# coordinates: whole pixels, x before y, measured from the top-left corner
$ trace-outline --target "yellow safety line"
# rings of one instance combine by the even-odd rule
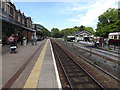
[[[38,59],[36,63],[35,64],[34,69],[33,67],[32,71],[29,76],[23,88],[37,88],[37,85],[40,73],[42,65],[42,61],[43,62],[46,51],[48,40],[47,41]]]

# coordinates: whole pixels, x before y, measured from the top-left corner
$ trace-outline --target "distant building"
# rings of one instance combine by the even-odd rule
[[[94,35],[84,30],[85,31],[76,32],[72,34],[67,36],[68,40],[77,42],[86,40],[90,41],[88,40],[94,36]]]
[[[38,40],[42,40],[43,38],[43,33],[41,29],[42,28],[40,24],[33,24],[32,27],[35,31],[35,34]]]

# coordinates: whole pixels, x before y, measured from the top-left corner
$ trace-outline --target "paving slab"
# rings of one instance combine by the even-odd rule
[[[3,54],[2,55],[2,85],[4,85],[16,72],[28,59],[29,57],[33,55],[33,54],[40,46],[44,41],[45,40],[38,42],[38,45],[34,45],[34,46],[30,43],[25,46],[19,46],[16,51],[18,52],[14,54],[10,54],[9,50],[5,50],[7,51]],[[6,48],[1,48],[4,49]]]
[[[42,66],[39,79],[38,82],[39,80],[38,85],[37,87],[40,88],[59,88],[56,75],[54,63],[52,54],[51,49],[50,41],[48,41],[46,52],[42,65]]]

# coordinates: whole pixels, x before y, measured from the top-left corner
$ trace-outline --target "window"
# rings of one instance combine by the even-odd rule
[[[15,20],[18,21],[18,16],[16,11],[15,14]]]
[[[14,12],[12,7],[10,7],[10,13],[13,17],[13,12]]]
[[[2,2],[1,5],[2,11],[5,11],[5,2]]]
[[[109,39],[113,39],[113,36],[111,35],[109,35]]]
[[[6,8],[6,12],[9,13],[9,5],[7,3]]]
[[[0,11],[2,7],[2,2],[0,0]]]
[[[114,39],[117,39],[117,35],[114,35]]]

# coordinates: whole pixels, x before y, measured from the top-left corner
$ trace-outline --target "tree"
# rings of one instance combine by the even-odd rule
[[[37,29],[40,29],[42,31],[43,35],[45,38],[49,36],[50,38],[50,31],[43,26],[39,24],[38,26],[37,24]]]
[[[86,27],[82,25],[80,26],[76,26],[73,28],[69,28],[61,30],[61,33],[62,37],[65,37],[76,32],[84,31],[85,30],[93,34],[94,34],[94,31],[92,27]]]
[[[120,12],[120,10],[112,8],[109,8],[108,10],[98,17],[99,22],[98,22],[96,31],[96,35],[98,36],[107,37],[109,33],[114,32],[120,31],[119,27],[120,19],[118,17],[118,12]]]
[[[92,27],[85,27],[85,30],[91,33],[92,34],[96,33],[95,32]]]
[[[61,37],[61,36],[60,32],[58,28],[53,28],[51,31],[51,36],[57,38]]]
[[[43,35],[46,39],[46,37],[50,37],[51,35],[49,30],[45,29],[43,29],[43,31],[42,29]]]
[[[79,28],[79,31],[81,31],[85,30],[85,26],[81,25]]]

